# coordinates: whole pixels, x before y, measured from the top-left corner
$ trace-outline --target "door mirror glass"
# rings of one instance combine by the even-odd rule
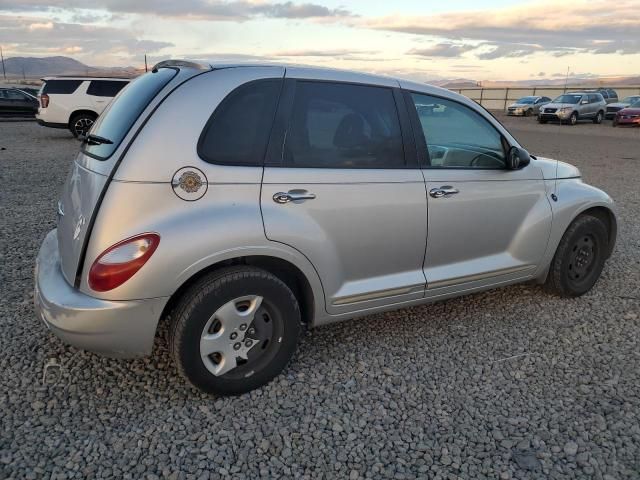
[[[510,146],[507,157],[507,168],[510,170],[515,170],[523,168],[530,163],[530,155],[525,149],[514,146]]]

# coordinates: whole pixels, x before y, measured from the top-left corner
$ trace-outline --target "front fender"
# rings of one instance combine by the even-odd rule
[[[617,216],[615,203],[604,191],[584,183],[579,178],[552,180],[547,182],[556,184],[547,191],[554,191],[558,201],[551,201],[553,219],[550,236],[545,253],[536,276],[542,281],[546,278],[546,274],[563,235],[574,219],[584,212],[596,208],[605,209],[609,214],[611,231],[610,235],[609,256],[613,250],[617,234]]]

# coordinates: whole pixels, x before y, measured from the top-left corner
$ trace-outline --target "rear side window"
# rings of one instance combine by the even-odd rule
[[[83,151],[89,155],[100,160],[106,159],[112,155],[140,115],[151,101],[177,74],[177,70],[168,68],[161,68],[156,71],[145,74],[130,83],[120,96],[112,102],[91,129],[90,133],[108,140],[113,143],[104,143],[93,145],[86,142],[83,143]]]
[[[256,165],[262,165],[277,105],[282,82],[282,79],[268,79],[250,82],[239,87],[227,96],[217,108],[208,122],[199,140],[198,147],[198,152],[201,158],[210,163],[245,166]]]
[[[388,88],[326,82],[298,81],[296,87],[294,103],[284,150],[284,165],[296,167],[332,168],[405,168],[404,154],[398,114],[392,90]]]
[[[45,83],[42,92],[44,94],[71,94],[75,92],[79,86],[83,81],[81,80],[50,80]]]
[[[92,80],[87,90],[87,94],[89,95],[105,97],[113,97],[123,88],[127,85],[128,82],[120,81]]]

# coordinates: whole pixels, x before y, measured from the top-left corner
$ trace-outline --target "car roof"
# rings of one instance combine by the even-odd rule
[[[68,75],[70,76],[55,76],[45,77],[41,78],[42,81],[47,82],[53,80],[83,80],[81,81],[90,80],[108,80],[123,81],[127,81],[127,82],[132,80],[132,78],[126,77],[108,77],[96,76],[98,77],[90,76],[74,76]]]

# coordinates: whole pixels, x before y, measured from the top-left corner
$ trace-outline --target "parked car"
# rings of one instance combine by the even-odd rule
[[[545,283],[561,296],[577,297],[592,289],[614,247],[617,227],[614,203],[606,193],[584,183],[577,168],[564,162],[531,156],[488,111],[464,96],[426,84],[337,70],[271,65],[218,67],[181,61],[165,61],[129,85],[99,117],[77,155],[58,203],[58,226],[45,237],[36,262],[35,304],[39,316],[58,337],[77,347],[121,358],[150,354],[159,323],[167,321],[170,347],[179,371],[200,390],[235,395],[263,385],[281,372],[294,353],[301,329],[525,281]]]
[[[525,116],[536,115],[539,113],[541,107],[552,101],[550,98],[542,96],[527,96],[520,99],[507,107],[507,115]]]
[[[619,125],[630,126],[640,126],[640,100],[631,105],[617,112],[612,124],[615,127]]]
[[[575,125],[582,120],[590,120],[597,124],[601,123],[604,117],[606,106],[606,102],[600,93],[573,92],[561,95],[546,105],[540,111],[538,118],[539,123],[546,123],[551,120],[571,125]]]
[[[49,77],[42,79],[44,83],[38,95],[40,105],[36,117],[39,124],[48,127],[69,129],[76,138],[86,135],[91,126],[116,94],[129,83],[130,79],[114,78],[72,77]]]
[[[605,118],[609,119],[613,119],[616,115],[617,112],[639,101],[640,101],[640,95],[631,96],[625,97],[622,101],[615,103],[609,104],[606,109]]]
[[[0,115],[8,115],[33,116],[37,111],[38,103],[37,99],[27,93],[15,88],[0,88]]]
[[[605,100],[607,104],[615,103],[618,102],[618,95],[616,91],[610,88],[598,88],[596,89],[586,90],[587,93],[591,93],[593,92],[601,94]]]

